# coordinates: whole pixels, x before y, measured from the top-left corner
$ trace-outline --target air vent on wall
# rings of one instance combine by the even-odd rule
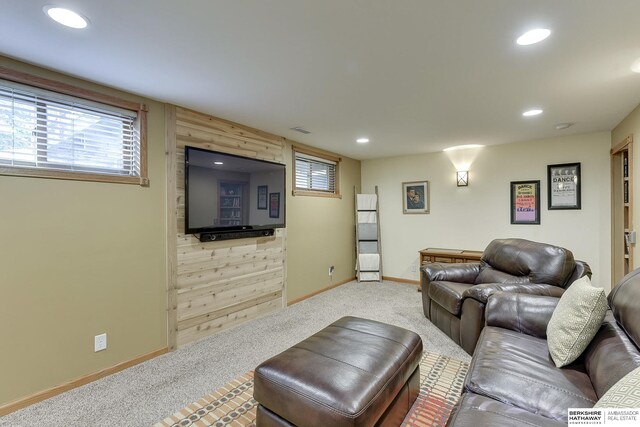
[[[297,126],[289,129],[305,134],[310,134],[311,132],[301,127]]]

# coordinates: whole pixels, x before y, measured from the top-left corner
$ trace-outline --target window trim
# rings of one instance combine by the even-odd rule
[[[0,65],[0,79],[6,80],[82,99],[128,110],[136,113],[139,121],[140,147],[140,177],[135,177],[83,172],[74,172],[21,167],[17,166],[0,166],[0,175],[20,176],[59,179],[85,181],[131,184],[145,186],[149,185],[147,157],[147,115],[148,109],[147,105],[125,100],[120,98],[87,89],[80,88],[72,85],[14,70]]]
[[[340,190],[340,165],[342,158],[326,152],[305,147],[293,146],[292,149],[293,164],[292,185],[293,188],[292,193],[293,196],[308,196],[332,198],[342,198]],[[335,192],[330,192],[316,191],[296,188],[296,154],[299,153],[305,155],[317,157],[335,163]]]

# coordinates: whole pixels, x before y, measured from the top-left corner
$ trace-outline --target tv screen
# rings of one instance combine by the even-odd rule
[[[256,230],[285,227],[285,165],[276,163],[190,147],[185,147],[185,234],[247,230]]]

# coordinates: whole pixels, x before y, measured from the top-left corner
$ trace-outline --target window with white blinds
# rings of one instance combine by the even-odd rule
[[[295,189],[298,190],[318,192],[333,194],[338,194],[337,183],[337,171],[338,163],[332,160],[322,158],[295,151],[294,153],[295,165]]]
[[[141,177],[141,142],[138,112],[4,80],[0,80],[0,167],[10,167],[58,172],[92,174],[137,178]]]

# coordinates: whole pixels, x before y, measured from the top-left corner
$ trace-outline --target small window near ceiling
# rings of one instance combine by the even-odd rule
[[[0,80],[0,173],[10,175],[140,184],[146,184],[146,144],[144,140],[145,108],[132,103],[131,109],[124,108],[71,95],[74,89],[62,84],[66,94],[8,80]],[[51,80],[35,79],[41,82],[56,85]]]
[[[340,197],[338,181],[340,159],[332,156],[306,152],[298,149],[294,149],[294,172],[295,182],[294,195],[310,195],[330,197]]]

